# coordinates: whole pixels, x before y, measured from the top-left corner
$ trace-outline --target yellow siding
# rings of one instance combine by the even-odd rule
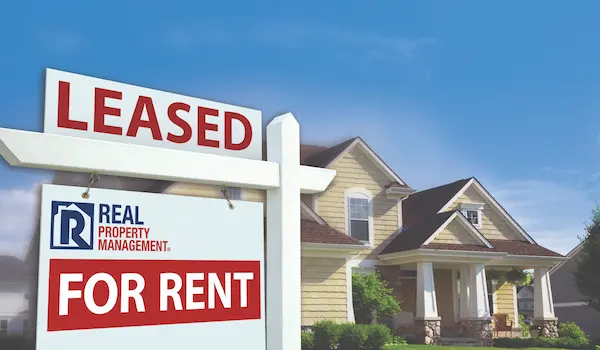
[[[359,187],[370,191],[373,196],[373,210],[374,244],[375,249],[367,251],[369,258],[374,258],[381,248],[383,243],[398,230],[398,213],[397,200],[385,198],[385,185],[389,185],[390,181],[383,171],[359,148],[355,148],[336,161],[331,168],[337,171],[337,175],[326,191],[318,196],[317,213],[329,224],[342,232],[346,232],[345,217],[345,191],[353,187]]]
[[[508,282],[505,282],[501,284],[499,283],[496,287],[496,300],[497,309],[496,314],[507,314],[509,318],[513,323],[513,327],[518,326],[518,320],[515,320],[514,315],[514,298],[513,291],[514,293],[513,285]]]
[[[436,236],[432,242],[432,243],[453,244],[462,244],[477,245],[481,245],[481,242],[479,241],[469,233],[465,230],[467,229],[457,221],[456,217],[454,220],[447,225],[445,229]]]
[[[502,217],[502,215],[492,208],[491,203],[487,202],[473,187],[470,187],[462,194],[450,208],[449,210],[459,209],[461,203],[467,203],[471,202],[478,203],[485,203],[482,215],[482,229],[479,230],[486,238],[491,239],[519,240],[523,240],[516,230]]]
[[[314,258],[304,257],[302,260],[302,325],[308,326],[319,320],[328,319],[339,322],[347,322],[347,291],[345,259],[341,258]]]

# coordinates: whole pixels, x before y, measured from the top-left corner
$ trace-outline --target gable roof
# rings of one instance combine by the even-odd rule
[[[333,244],[353,246],[363,246],[363,243],[350,236],[343,233],[330,226],[315,212],[305,203],[301,201],[301,243]]]
[[[549,270],[549,273],[552,274],[557,271],[569,261],[575,257],[576,257],[583,248],[584,244],[585,241],[582,241],[576,246],[565,256],[569,259],[567,259],[556,264]]]
[[[385,162],[381,157],[376,154],[370,146],[360,137],[355,137],[314,154],[305,159],[305,165],[326,168],[333,164],[344,155],[356,146],[360,147],[383,172],[389,177],[392,182],[392,185],[398,187],[409,187]]]
[[[16,257],[12,256],[0,256],[0,282],[22,282],[27,281],[28,278],[27,267],[24,261]]]
[[[533,298],[534,296],[533,286],[518,286],[517,289],[517,298],[525,298],[525,296],[527,293],[531,296],[527,296],[527,298]]]
[[[522,237],[528,241],[533,244],[537,244],[533,239],[512,217],[500,204],[481,184],[475,177],[471,177],[465,185],[439,210],[444,211],[454,203],[466,190],[472,186],[477,192],[483,196],[486,201],[490,203],[493,208],[503,216],[506,220]]]
[[[502,252],[514,255],[524,255],[558,257],[563,256],[541,246],[531,240],[526,241],[504,240],[486,240],[490,245],[476,245],[454,244],[432,243],[428,242],[430,237],[447,225],[453,216],[463,218],[462,214],[455,211],[445,211],[468,187],[474,184],[480,187],[491,198],[490,203],[500,206],[479,183],[473,176],[472,178],[462,179],[451,183],[414,193],[402,201],[403,225],[402,231],[382,250],[381,255],[416,249],[432,249],[478,251]],[[480,232],[465,219],[468,225],[472,227],[472,231]],[[525,233],[525,238],[530,237]]]

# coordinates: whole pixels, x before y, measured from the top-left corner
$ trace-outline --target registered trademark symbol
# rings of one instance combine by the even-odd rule
[[[170,252],[171,250],[170,246],[168,249],[167,247],[167,252]]]

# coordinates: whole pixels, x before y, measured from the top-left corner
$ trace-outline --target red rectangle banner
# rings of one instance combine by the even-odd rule
[[[207,261],[185,260],[102,260],[50,259],[48,302],[48,331],[74,330],[155,325],[261,319],[261,272],[260,261]]]

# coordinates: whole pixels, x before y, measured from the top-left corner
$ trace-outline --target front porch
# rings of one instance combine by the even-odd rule
[[[557,336],[556,320],[554,313],[548,269],[556,260],[551,258],[526,256],[513,257],[493,252],[474,252],[434,250],[426,251],[420,250],[396,255],[380,256],[381,263],[378,268],[383,278],[389,282],[402,306],[402,312],[389,321],[399,334],[416,336],[418,341],[427,344],[440,344],[443,338],[457,338],[477,340],[483,345],[491,345],[493,337],[521,337],[521,329],[519,325],[515,286],[508,282],[497,280],[488,280],[486,270],[507,271],[515,267],[534,270],[535,286],[535,301],[534,322],[543,326],[542,334],[548,336]]]

